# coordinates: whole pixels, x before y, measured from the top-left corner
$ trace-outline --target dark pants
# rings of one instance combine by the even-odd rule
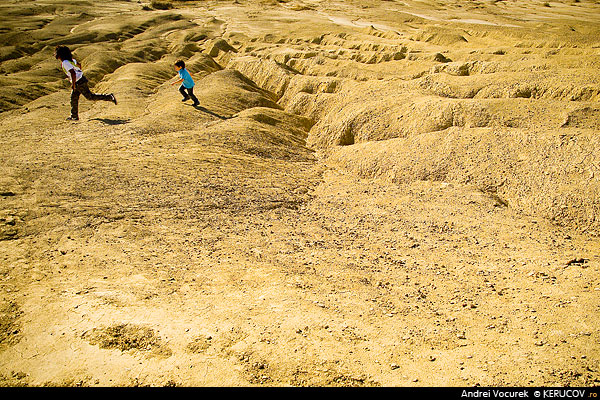
[[[195,95],[193,93],[193,87],[189,88],[185,88],[182,84],[179,88],[180,93],[183,95],[185,101],[186,100],[190,98],[193,100],[194,104],[198,104],[199,102]],[[187,90],[187,94],[186,92]]]
[[[78,118],[78,106],[79,98],[81,94],[87,99],[93,101],[101,100],[108,101],[112,101],[112,98],[110,94],[96,94],[91,92],[88,86],[88,81],[85,77],[81,77],[76,83],[75,88],[71,93],[71,117]]]

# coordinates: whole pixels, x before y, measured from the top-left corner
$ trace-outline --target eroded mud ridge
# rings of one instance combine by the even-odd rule
[[[56,0],[4,1],[0,7],[0,139],[0,277],[0,383],[4,385],[172,385],[427,386],[508,385],[597,385],[600,380],[599,313],[600,207],[600,4],[594,1],[242,1],[71,2]],[[80,122],[67,122],[70,101],[64,74],[51,55],[58,43],[70,46],[96,93],[116,93],[118,105],[80,100]],[[172,80],[177,59],[183,59],[194,78],[200,106],[182,103]]]

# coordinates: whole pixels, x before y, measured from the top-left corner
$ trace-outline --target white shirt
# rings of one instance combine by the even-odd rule
[[[76,81],[78,81],[83,75],[83,71],[79,68],[77,63],[75,59],[74,58],[72,62],[68,60],[63,60],[61,64],[63,70],[66,74],[68,77],[70,81],[72,79],[71,75],[69,71],[72,69],[75,71]]]

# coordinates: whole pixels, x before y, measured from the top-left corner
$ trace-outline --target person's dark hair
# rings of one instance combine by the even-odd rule
[[[177,66],[181,68],[185,68],[185,64],[184,61],[180,60],[178,60],[175,64],[175,66]]]
[[[60,46],[56,46],[55,51],[55,56],[57,59],[61,59],[62,61],[67,60],[72,61],[72,54],[69,48],[66,46],[58,45]]]

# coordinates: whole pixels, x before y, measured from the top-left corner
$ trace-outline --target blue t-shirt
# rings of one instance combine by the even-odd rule
[[[178,71],[179,77],[184,80],[183,81],[182,83],[185,88],[191,88],[195,86],[195,84],[191,76],[188,71],[184,68],[182,68],[182,69]]]

